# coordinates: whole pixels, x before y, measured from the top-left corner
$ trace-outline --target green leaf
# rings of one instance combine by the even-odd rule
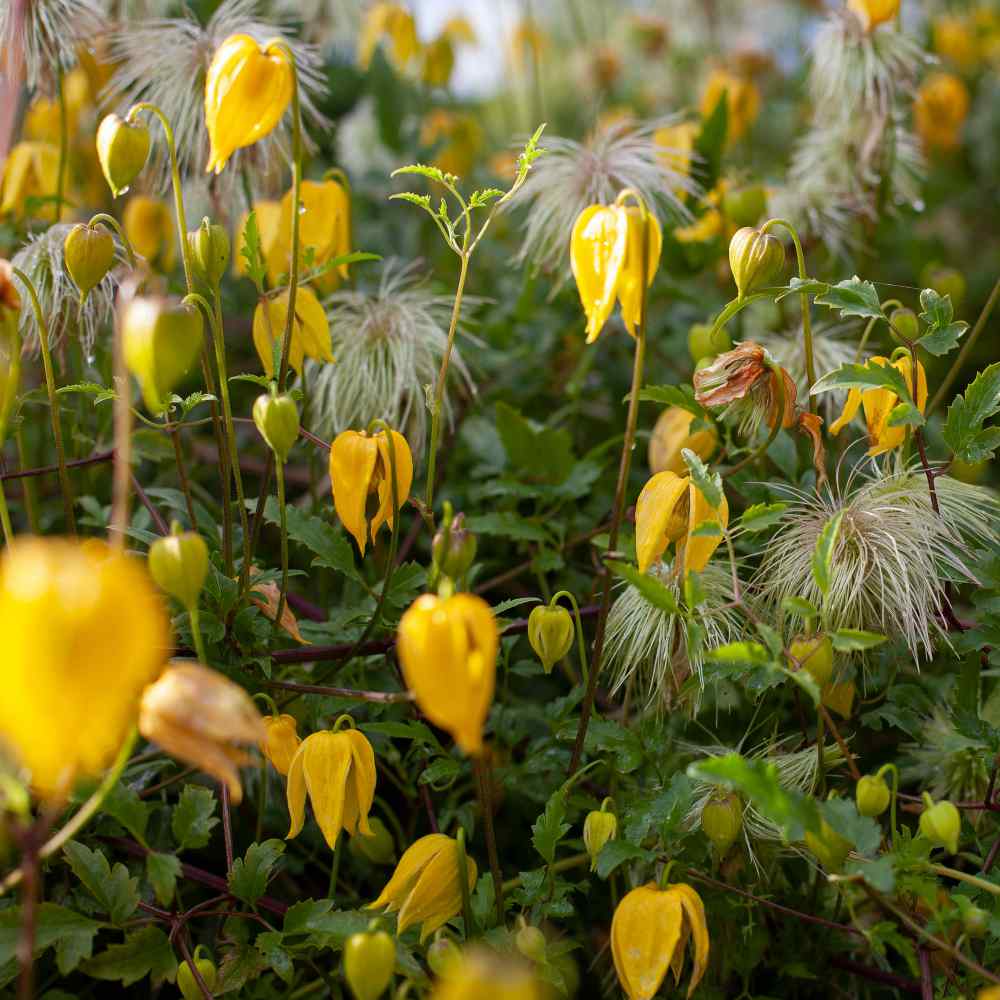
[[[267,272],[267,268],[255,210],[250,210],[243,228],[243,238],[240,253],[245,262],[246,272],[256,286],[259,292],[263,290]]]
[[[294,979],[294,967],[292,958],[288,951],[282,946],[283,936],[281,932],[269,931],[258,935],[254,942],[254,944],[264,961],[287,985],[291,985]]]
[[[818,379],[811,391],[812,395],[836,389],[860,389],[883,388],[893,393],[901,400],[913,402],[907,382],[899,371],[890,365],[881,365],[870,360],[866,365],[846,364]]]
[[[213,790],[191,784],[184,786],[171,818],[171,830],[180,850],[189,849],[199,849],[207,845],[210,839],[212,830],[220,821],[214,816],[216,809],[216,799]]]
[[[852,798],[836,798],[823,802],[820,806],[823,816],[833,829],[852,844],[858,853],[866,855],[873,855],[878,851],[881,839],[881,828],[873,818],[860,815]]]
[[[781,607],[785,612],[797,615],[805,619],[818,617],[819,613],[818,609],[809,601],[803,598],[795,596],[789,596],[782,600]]]
[[[996,362],[980,372],[967,388],[963,396],[956,397],[948,410],[943,432],[944,440],[960,461],[975,463],[992,458],[994,452],[1000,445],[1000,427],[983,428],[985,421],[1000,412],[1000,362]]]
[[[794,276],[790,280],[788,285],[775,297],[774,301],[779,302],[788,297],[795,294],[824,295],[829,291],[831,286],[825,282],[809,278],[804,279]]]
[[[640,573],[635,567],[623,562],[608,560],[605,564],[611,572],[624,579],[637,589],[643,598],[656,608],[669,614],[677,615],[681,613],[677,600],[671,590],[656,578],[647,574]]]
[[[923,414],[911,402],[899,402],[890,412],[886,422],[888,427],[905,426],[920,427],[924,425],[925,421]]]
[[[957,346],[959,340],[969,327],[964,321],[953,321],[953,306],[949,295],[942,296],[934,290],[927,288],[920,293],[921,310],[920,317],[926,324],[928,329],[917,343],[933,355],[942,356],[948,353]]]
[[[228,878],[229,890],[238,898],[248,903],[252,904],[264,894],[271,874],[271,869],[284,852],[286,845],[282,840],[269,839],[261,843],[254,843],[248,849],[244,858],[235,860]]]
[[[101,928],[100,923],[65,907],[49,902],[42,902],[37,906],[34,951],[37,956],[50,947],[55,947],[58,970],[63,976],[67,975],[92,953],[93,939]],[[0,912],[0,966],[15,961],[21,931],[21,906],[12,906]]]
[[[842,628],[829,633],[833,648],[839,652],[854,652],[873,648],[887,641],[887,637],[876,633],[861,630]]]
[[[398,168],[391,173],[391,177],[402,175],[418,175],[441,184],[453,184],[458,178],[454,175],[444,173],[440,168],[418,163],[408,165]]]
[[[690,537],[721,537],[723,533],[720,523],[715,519],[706,519],[698,524],[690,533]]]
[[[559,484],[568,477],[575,463],[572,445],[572,437],[568,430],[540,427],[523,417],[517,410],[503,402],[497,402],[496,407],[496,428],[512,467],[533,480]]]
[[[694,788],[690,777],[681,770],[673,774],[668,785],[654,790],[630,804],[623,824],[624,839],[632,843],[640,843],[655,829],[666,837],[681,830],[694,798]]]
[[[219,966],[217,983],[214,991],[216,995],[240,991],[252,980],[256,979],[266,967],[266,959],[254,946],[247,944],[239,944],[226,954]]]
[[[840,525],[845,511],[839,509],[826,523],[818,536],[811,562],[812,575],[820,592],[825,596],[829,591],[833,556],[839,535]]]
[[[672,406],[676,406],[689,412],[698,417],[707,418],[707,411],[695,399],[693,387],[687,384],[661,385],[646,386],[641,389],[639,395],[639,400],[652,402]],[[626,401],[630,398],[626,396]]]
[[[620,839],[615,839],[607,842],[598,854],[596,872],[599,878],[606,879],[618,867],[624,863],[635,860],[640,860],[650,863],[656,859],[656,853]]]
[[[773,663],[773,658],[767,648],[759,643],[750,641],[741,641],[726,644],[708,651],[707,658],[715,662],[752,667],[764,666]]]
[[[177,962],[167,936],[158,926],[147,926],[128,934],[122,943],[111,946],[83,964],[81,971],[93,978],[106,981],[118,981],[125,987],[142,980],[148,975],[154,984],[166,980],[172,980],[176,974]]]
[[[840,311],[841,318],[857,317],[864,318],[885,318],[876,288],[870,281],[862,281],[859,277],[855,276],[838,283],[814,299],[817,305],[824,305],[832,309]]]
[[[705,498],[711,508],[716,509],[721,505],[723,497],[723,489],[720,475],[710,471],[703,461],[690,449],[685,448],[681,450],[681,455],[690,472],[692,481]]]
[[[849,875],[856,874],[862,876],[866,882],[879,892],[890,894],[895,890],[895,873],[892,855],[884,855],[872,860],[851,859],[846,863],[845,873]]]
[[[357,263],[383,260],[380,255],[368,252],[355,251],[345,254],[339,255],[324,262],[321,266],[310,273],[310,280],[315,280],[343,266]]]
[[[548,865],[554,862],[556,848],[560,840],[570,829],[570,824],[565,822],[567,788],[562,786],[550,796],[544,811],[538,818],[532,828],[532,844]]]
[[[150,805],[142,801],[135,790],[120,782],[108,793],[101,805],[101,812],[110,815],[128,831],[139,843],[144,843],[147,826],[151,810]]]
[[[361,580],[355,564],[353,550],[344,533],[319,517],[307,514],[294,505],[288,504],[286,508],[288,535],[291,540],[306,547],[315,555],[311,566],[330,569],[354,580]],[[280,525],[280,513],[276,497],[271,496],[265,503],[264,515],[267,522],[275,526]],[[248,507],[255,506],[255,502],[248,501]]]
[[[738,523],[742,530],[753,532],[763,531],[781,522],[783,514],[789,505],[783,501],[770,504],[758,503],[750,506],[745,510]]]
[[[500,511],[487,514],[476,515],[466,518],[466,523],[470,531],[477,534],[496,536],[513,540],[548,542],[548,534],[539,524],[527,519],[512,511]]]
[[[169,906],[174,897],[177,878],[181,875],[182,868],[180,860],[174,855],[156,852],[152,852],[147,855],[146,860],[147,877],[153,887],[157,900],[163,906]]]
[[[119,926],[127,920],[138,906],[138,879],[130,876],[127,868],[120,862],[111,867],[105,855],[100,850],[93,850],[77,841],[71,841],[64,846],[64,854],[72,870],[108,915],[112,923]]]

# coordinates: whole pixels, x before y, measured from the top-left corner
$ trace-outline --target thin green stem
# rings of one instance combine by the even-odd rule
[[[27,477],[22,480],[22,487],[23,501],[28,521],[29,530],[36,535],[40,533],[40,524],[38,515],[35,485],[32,477]],[[20,471],[30,468],[26,460],[27,453],[25,445],[23,430],[23,421],[18,421],[14,433]]]
[[[2,522],[2,526],[5,544],[9,546],[14,537],[8,506],[2,480],[0,480],[0,522]]]
[[[182,493],[185,499],[185,504],[192,530],[198,531],[197,520],[179,433],[176,428],[165,427],[172,443],[177,471]],[[167,411],[164,415],[164,425],[170,425],[169,414]]]
[[[1000,897],[1000,885],[956,869],[935,863],[930,863],[927,867],[936,874],[964,882],[986,892]]]
[[[133,269],[137,267],[138,261],[133,247],[119,222],[112,216],[106,213],[97,213],[90,218],[88,226],[92,228],[101,223],[105,225],[109,228],[117,235],[125,250],[129,260],[129,264]]]
[[[456,836],[456,861],[462,901],[462,911],[465,937],[468,941],[472,935],[474,927],[468,881],[468,868],[466,848],[466,837],[464,828],[459,827]]]
[[[482,756],[475,756],[472,762],[478,795],[483,816],[484,830],[495,896],[497,927],[504,927],[504,898],[502,874],[499,861],[493,817],[491,778]]]
[[[553,595],[549,603],[553,607],[561,597],[567,597],[572,606],[575,618],[575,629],[577,637],[578,651],[581,669],[581,676],[584,684],[588,684],[589,669],[585,645],[585,641],[581,617],[578,603],[574,595],[569,590],[561,590]]]
[[[890,803],[890,822],[891,842],[894,849],[897,842],[897,805],[899,778],[899,773],[895,764],[889,763],[880,768],[878,772],[878,776],[882,776],[886,771],[891,771],[892,775],[892,783]]]
[[[276,486],[279,511],[281,560],[281,581],[277,609],[274,620],[275,629],[279,628],[287,597],[288,573],[288,543],[287,520],[285,486],[284,463],[276,459],[275,466]]]
[[[199,662],[207,666],[209,661],[206,654],[200,621],[200,611],[197,605],[189,609],[189,614],[192,637]]]

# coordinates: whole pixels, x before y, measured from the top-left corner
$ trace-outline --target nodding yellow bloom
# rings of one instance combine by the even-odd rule
[[[918,90],[914,105],[914,118],[916,129],[924,145],[929,149],[952,150],[960,144],[961,131],[969,111],[970,99],[967,87],[959,77],[945,72],[937,72],[929,75]]]
[[[350,728],[340,731],[323,731],[314,733],[301,742],[288,770],[287,802],[291,823],[287,838],[291,839],[300,833],[304,824],[307,792],[318,824],[329,847],[333,850],[342,829],[353,837],[357,832],[369,837],[372,833],[368,819],[375,793],[376,775],[374,752],[367,738],[358,730]]]
[[[360,33],[358,47],[358,61],[363,70],[368,67],[375,50],[381,41],[387,40],[392,61],[400,68],[404,68],[420,49],[415,22],[411,13],[400,3],[378,2],[369,9]]]
[[[351,253],[351,209],[349,191],[337,180],[331,178],[323,181],[302,181],[300,193],[300,242],[303,249],[311,248],[313,252],[313,266],[321,266],[333,258]],[[283,266],[287,268],[290,249],[287,241],[291,226],[292,192],[288,191],[281,201],[279,231],[285,238]],[[342,264],[318,278],[317,284],[325,291],[332,291],[342,278],[348,278],[348,265]]]
[[[0,215],[12,215],[17,218],[26,218],[28,211],[28,199],[53,197],[57,189],[59,154],[58,147],[48,142],[38,141],[24,141],[14,146],[3,165],[2,177],[0,177]]]
[[[700,124],[693,122],[683,122],[674,125],[664,126],[655,130],[653,134],[653,143],[659,149],[658,155],[661,161],[676,173],[686,178],[690,174],[695,142],[700,131]]]
[[[932,48],[939,55],[963,69],[973,68],[979,60],[980,50],[975,31],[968,19],[955,15],[944,15],[934,19],[932,23]]]
[[[430,995],[430,1000],[481,1000],[485,997],[495,1000],[544,1000],[554,994],[547,985],[541,981],[534,966],[524,959],[479,946],[465,949],[444,967]]]
[[[301,744],[297,731],[297,722],[293,716],[285,714],[264,717],[265,734],[260,744],[260,751],[280,775],[287,776],[294,758]]]
[[[587,320],[587,343],[592,343],[598,338],[617,301],[621,303],[623,320],[629,333],[634,336],[640,315],[643,291],[642,284],[643,265],[642,258],[643,237],[642,212],[637,206],[611,205],[592,205],[582,211],[574,225],[570,244],[571,265]],[[647,286],[651,284],[659,263],[662,246],[662,231],[655,216],[648,212],[649,229],[645,272]]]
[[[283,215],[281,203],[273,199],[254,202],[253,207],[268,279],[272,285],[277,285],[281,275],[288,272],[290,261],[290,230],[288,221]],[[246,260],[241,251],[245,241],[245,229],[249,214],[248,210],[241,218],[236,232],[234,260],[234,272],[241,276],[247,273]]]
[[[879,25],[895,18],[899,11],[900,5],[900,0],[848,0],[848,6],[859,18],[866,32],[870,32]]]
[[[137,194],[129,198],[125,206],[122,219],[123,229],[135,252],[143,257],[152,265],[169,272],[175,264],[177,244],[174,217],[166,203],[150,196]]]
[[[732,142],[741,138],[757,118],[760,110],[761,98],[760,92],[755,83],[747,77],[724,69],[716,69],[709,75],[702,93],[700,110],[703,117],[708,117],[714,110],[723,94],[726,94],[728,118],[727,142]]]
[[[386,908],[389,913],[398,911],[397,934],[401,935],[410,926],[421,924],[421,943],[440,926],[460,912],[462,904],[462,891],[460,882],[458,845],[454,839],[442,834],[430,834],[415,841],[403,854],[391,878],[376,900],[368,904],[368,908]],[[470,890],[476,884],[477,867],[473,859],[466,857],[467,884]]]
[[[0,632],[3,636],[4,697],[0,701],[0,743],[29,774],[32,786],[43,799],[58,800],[69,794],[76,779],[97,776],[110,764],[137,718],[141,691],[159,673],[171,648],[166,607],[141,562],[117,553],[100,541],[22,537],[13,542],[0,561]]]
[[[483,145],[484,133],[479,121],[471,114],[456,113],[439,107],[426,115],[421,126],[420,141],[423,146],[436,148],[430,163],[444,172],[464,177],[470,172]]]
[[[629,1000],[649,1000],[656,995],[669,969],[673,971],[675,984],[679,983],[688,941],[692,942],[693,966],[687,992],[690,998],[707,969],[709,950],[709,936],[703,903],[696,891],[686,883],[672,884],[663,889],[651,882],[629,892],[620,902],[614,913],[611,930],[612,955],[620,983]]]
[[[306,286],[298,286],[296,295],[295,310],[288,361],[291,368],[301,373],[305,356],[323,362],[333,362],[329,323],[324,309],[313,291]],[[252,332],[254,344],[266,374],[271,378],[275,376],[274,347],[281,349],[288,312],[289,290],[263,300],[255,308]]]
[[[215,52],[207,72],[205,86],[205,116],[210,145],[210,155],[206,172],[221,173],[232,154],[238,149],[251,145],[268,135],[279,123],[292,98],[293,88],[293,69],[278,40],[262,45],[247,34],[235,34],[226,39]]]
[[[499,636],[495,617],[489,605],[477,596],[461,593],[447,598],[426,594],[415,600],[399,622],[397,649],[404,677],[420,708],[430,721],[451,733],[461,750],[470,755],[482,751],[482,730],[493,696]]]
[[[896,394],[886,389],[874,388],[868,390],[850,389],[842,414],[829,428],[831,434],[835,435],[856,416],[859,406],[864,408],[870,446],[867,455],[877,456],[899,447],[906,437],[906,426],[888,426],[889,415],[900,400]],[[917,365],[916,392],[912,391],[914,384],[911,356],[907,353],[893,363],[884,357],[873,357],[870,362],[880,366],[890,365],[902,375],[920,412],[924,412],[927,399],[927,380],[923,365],[918,360]]]
[[[718,434],[714,424],[710,423],[692,432],[691,425],[695,419],[694,414],[678,406],[670,406],[662,412],[655,425],[651,435],[648,452],[649,467],[652,473],[667,471],[680,475],[686,474],[687,467],[681,453],[683,449],[689,449],[703,460],[708,459],[718,446]]]
[[[58,99],[39,96],[34,99],[25,114],[23,132],[25,138],[45,141],[58,145],[61,133],[60,108]],[[68,135],[76,135],[80,116],[91,100],[90,84],[86,72],[79,66],[63,76],[63,90],[67,119]]]
[[[711,507],[702,493],[690,478],[667,471],[655,474],[647,481],[638,498],[636,509],[636,546],[639,570],[644,573],[672,542],[677,543],[677,566],[683,565],[685,571],[701,572],[722,540],[721,533],[713,535],[695,535],[696,529],[706,521],[716,521],[724,531],[728,525],[728,504],[724,495],[718,508]]]
[[[365,551],[369,525],[366,508],[370,494],[377,493],[378,506],[370,521],[370,536],[373,542],[383,523],[393,530],[392,465],[395,461],[395,477],[398,506],[402,508],[409,496],[413,477],[412,454],[406,439],[396,431],[390,432],[393,451],[390,456],[389,443],[385,430],[372,435],[355,431],[344,431],[335,438],[330,447],[329,468],[335,508],[345,528],[354,537],[363,557]]]
[[[263,721],[253,701],[244,689],[216,671],[197,663],[175,661],[143,692],[138,729],[145,738],[155,743],[172,756],[196,767],[226,784],[234,805],[243,801],[238,768],[250,764],[250,758],[236,744],[258,745],[264,735]]]

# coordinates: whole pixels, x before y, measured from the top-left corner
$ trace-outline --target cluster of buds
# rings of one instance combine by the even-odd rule
[[[452,517],[450,505],[446,502],[444,515],[440,527],[434,536],[432,544],[432,566],[430,576],[430,586],[435,586],[441,577],[460,582],[464,580],[475,559],[477,548],[477,537],[466,528],[464,514],[460,512]]]

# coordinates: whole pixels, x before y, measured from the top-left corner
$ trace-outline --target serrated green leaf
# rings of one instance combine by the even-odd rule
[[[137,792],[120,781],[106,796],[101,806],[101,811],[111,816],[125,828],[140,843],[144,842],[151,809],[149,804],[140,799]]]
[[[839,652],[850,652],[861,651],[875,647],[887,641],[887,636],[862,630],[843,628],[835,630],[830,633],[830,638],[834,649]]]
[[[515,540],[542,542],[548,542],[548,534],[539,524],[527,519],[512,511],[501,511],[488,514],[475,515],[467,518],[466,523],[470,531],[476,534],[495,536]]]
[[[627,581],[638,590],[642,597],[649,603],[660,610],[678,616],[681,612],[675,596],[664,584],[654,577],[647,574],[640,573],[635,567],[623,562],[609,560],[605,564],[611,572]]]
[[[596,873],[600,879],[607,879],[610,874],[623,863],[636,860],[641,860],[648,863],[654,861],[657,853],[620,839],[614,839],[607,842],[600,851],[597,858]]]
[[[360,575],[355,565],[353,549],[342,530],[333,526],[319,517],[308,514],[291,504],[286,506],[286,514],[288,535],[291,540],[306,547],[315,555],[311,566],[330,569],[354,580],[360,580]],[[272,496],[266,500],[264,512],[265,519],[270,525],[280,526],[280,515],[276,497]],[[255,506],[255,501],[248,500],[248,507]]]
[[[960,338],[968,328],[968,324],[962,321],[954,321],[952,303],[949,295],[941,295],[933,289],[928,288],[921,291],[920,300],[922,311],[919,316],[926,324],[927,330],[917,343],[933,355],[942,356],[956,347]]]
[[[818,379],[811,391],[812,395],[838,389],[859,389],[884,388],[895,394],[901,400],[912,402],[909,387],[900,372],[890,365],[882,365],[869,361],[866,365],[846,364]]]
[[[795,276],[790,279],[789,284],[782,289],[775,297],[775,301],[779,302],[788,297],[795,294],[824,295],[832,288],[828,283],[810,278],[803,279]]]
[[[564,822],[566,810],[566,799],[567,791],[564,785],[551,795],[543,812],[532,826],[532,844],[547,863],[551,865],[554,861],[557,844],[570,829],[570,824]]]
[[[214,793],[211,789],[189,784],[184,786],[171,817],[171,830],[180,850],[189,849],[199,849],[207,845],[211,837],[211,831],[220,821],[215,817],[216,801]]]
[[[250,210],[243,228],[243,236],[240,253],[244,260],[246,273],[254,283],[259,291],[263,290],[267,272],[267,268],[255,210]]]
[[[759,503],[751,505],[745,510],[738,523],[742,530],[753,532],[762,531],[779,523],[789,504],[782,502],[777,502],[770,504]]]
[[[767,665],[773,662],[772,656],[764,645],[750,641],[743,641],[725,644],[708,651],[707,658],[715,662],[754,667]]]
[[[924,416],[915,406],[908,402],[902,402],[894,406],[887,418],[886,425],[890,427],[904,426],[919,427],[923,426],[925,422]]]
[[[177,963],[167,936],[158,926],[147,926],[128,934],[122,943],[113,945],[83,964],[80,970],[92,978],[107,981],[118,981],[124,986],[128,986],[149,976],[153,984],[174,978]]]
[[[69,975],[81,962],[92,954],[93,940],[101,928],[99,922],[67,908],[50,902],[41,902],[37,906],[34,949],[35,956],[50,948],[55,948],[58,969],[63,976]],[[12,906],[0,912],[0,966],[14,963],[21,934],[21,906]]]
[[[883,318],[884,315],[876,288],[870,281],[862,281],[857,275],[838,283],[816,297],[815,301],[817,305],[823,305],[840,312],[842,318],[856,317],[865,318]]]
[[[163,906],[169,906],[173,900],[175,892],[176,880],[180,877],[182,870],[181,861],[174,855],[156,852],[150,852],[146,858],[147,877],[154,890],[158,902]]]
[[[722,504],[723,490],[721,478],[718,473],[711,472],[705,464],[692,450],[685,448],[680,451],[682,457],[689,470],[692,481],[705,498],[711,508],[716,509]]]
[[[264,894],[274,865],[285,851],[285,842],[275,839],[270,839],[260,843],[254,843],[248,849],[244,857],[235,860],[228,878],[229,890],[238,898],[248,903],[252,904]]]
[[[1000,362],[995,362],[979,373],[966,389],[964,395],[956,397],[948,410],[943,432],[944,440],[958,459],[972,464],[991,458],[995,450],[1000,447],[1000,428],[993,427],[985,428],[983,423],[1000,412]]]
[[[132,914],[138,906],[138,879],[131,877],[125,865],[119,862],[112,868],[104,854],[98,850],[93,850],[78,841],[70,841],[63,849],[66,859],[74,873],[97,901],[103,912],[107,913],[111,922],[120,927]]]
[[[651,385],[643,387],[639,392],[639,401],[647,401],[672,406],[676,406],[689,412],[698,417],[707,418],[707,411],[695,399],[693,387],[687,384],[676,385]],[[630,396],[626,396],[624,401],[628,401]]]

